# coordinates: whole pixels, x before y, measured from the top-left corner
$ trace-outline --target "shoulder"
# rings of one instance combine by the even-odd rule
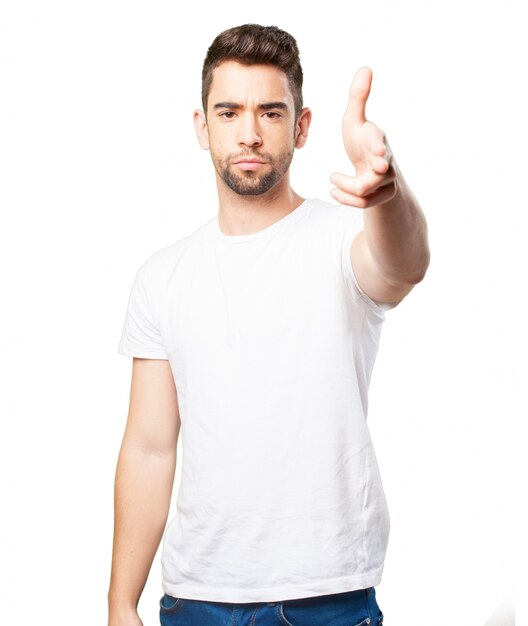
[[[165,275],[171,271],[189,251],[201,244],[208,235],[211,230],[211,226],[215,218],[213,218],[198,228],[191,234],[180,239],[175,242],[156,251],[147,258],[140,267],[140,271],[152,277],[160,277]]]
[[[310,207],[310,213],[313,218],[317,220],[331,222],[337,225],[345,226],[351,224],[362,223],[363,211],[362,209],[341,204],[333,204],[330,202],[317,198],[308,200]]]
[[[344,246],[350,246],[351,241],[363,230],[364,225],[362,209],[340,204],[335,204],[319,199],[309,200],[310,204],[310,219],[307,221],[309,225],[309,229],[318,233],[320,237],[325,233],[331,240],[333,247],[340,248]]]

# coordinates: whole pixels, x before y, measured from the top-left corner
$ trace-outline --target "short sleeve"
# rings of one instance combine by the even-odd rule
[[[157,359],[168,359],[167,353],[161,337],[157,320],[154,313],[152,291],[154,286],[151,280],[149,280],[148,265],[144,264],[137,272],[130,294],[122,333],[118,348],[118,353],[127,356]]]
[[[338,210],[342,212],[339,222],[342,234],[341,244],[342,242],[341,253],[342,269],[345,281],[348,286],[366,306],[370,310],[383,319],[385,311],[394,308],[397,304],[389,303],[378,303],[371,299],[361,288],[354,273],[350,256],[350,251],[352,243],[355,238],[363,229],[363,210],[352,207],[341,205]]]

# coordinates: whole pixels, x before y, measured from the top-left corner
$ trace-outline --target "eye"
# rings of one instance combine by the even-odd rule
[[[282,116],[278,113],[273,111],[266,111],[264,115],[269,119],[276,119]]]
[[[231,119],[235,116],[235,112],[233,111],[225,111],[219,114],[219,116],[227,119]]]

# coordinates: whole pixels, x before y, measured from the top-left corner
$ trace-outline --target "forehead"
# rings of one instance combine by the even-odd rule
[[[286,74],[276,66],[259,64],[251,65],[244,65],[235,61],[225,61],[213,70],[213,76],[208,98],[208,108],[219,102],[227,101],[240,103],[253,102],[259,103],[277,101],[282,101],[293,107],[293,99]]]

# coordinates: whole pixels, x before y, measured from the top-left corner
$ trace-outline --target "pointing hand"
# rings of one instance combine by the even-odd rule
[[[393,198],[396,193],[396,176],[391,151],[383,131],[366,119],[366,104],[370,91],[372,79],[372,71],[367,67],[362,67],[357,71],[350,88],[348,105],[343,118],[342,130],[345,149],[356,171],[356,177],[335,173],[331,176],[331,182],[337,186],[330,193],[338,202],[361,208],[382,204]]]

